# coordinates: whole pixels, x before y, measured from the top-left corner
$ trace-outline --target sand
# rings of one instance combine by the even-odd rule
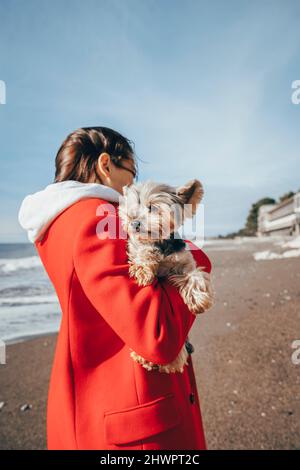
[[[258,246],[250,243],[223,248],[204,248],[213,263],[212,280],[217,294],[215,306],[208,312],[198,317],[190,333],[190,339],[195,349],[193,357],[207,441],[209,449],[300,449],[300,365],[294,365],[291,358],[293,351],[291,344],[296,339],[300,339],[300,258],[292,258],[255,261],[252,253],[269,248],[270,241]],[[0,401],[6,402],[0,413],[0,449],[46,449],[46,404],[49,380],[57,334],[52,334],[7,346],[7,365],[0,365]],[[33,406],[23,412],[19,408],[26,403]]]

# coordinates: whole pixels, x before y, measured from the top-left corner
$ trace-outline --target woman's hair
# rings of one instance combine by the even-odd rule
[[[112,161],[117,167],[122,167],[122,161],[130,159],[134,161],[134,168],[137,179],[138,170],[135,153],[133,149],[134,143],[116,131],[106,127],[84,127],[76,130],[67,136],[58,151],[55,160],[55,183],[67,180],[75,180],[83,182],[96,182],[101,181],[96,169],[99,155],[103,152],[108,152]]]

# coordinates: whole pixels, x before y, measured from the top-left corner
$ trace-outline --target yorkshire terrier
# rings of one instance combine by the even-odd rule
[[[204,193],[203,186],[199,180],[193,179],[182,186],[174,187],[161,183],[156,183],[149,180],[143,183],[138,183],[123,187],[123,194],[120,199],[119,214],[122,225],[128,236],[127,251],[129,266],[129,275],[135,278],[140,287],[151,284],[155,278],[166,278],[169,282],[177,287],[185,303],[193,314],[197,315],[211,308],[214,302],[214,292],[210,278],[210,274],[204,271],[205,267],[197,265],[193,256],[183,239],[179,235],[178,230],[186,219],[194,216]],[[131,357],[148,370],[157,370],[161,372],[183,372],[184,365],[188,365],[188,356],[191,352],[192,345],[188,341],[188,336],[185,344],[178,355],[172,363],[165,365],[156,364],[143,358],[131,349]]]

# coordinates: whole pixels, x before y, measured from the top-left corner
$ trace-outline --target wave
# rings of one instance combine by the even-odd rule
[[[57,303],[58,301],[58,297],[54,294],[52,295],[28,296],[26,297],[6,297],[0,299],[0,306],[18,306],[25,305],[40,304],[44,304]]]
[[[23,269],[31,269],[37,267],[41,267],[42,263],[39,256],[30,256],[32,257],[14,258],[1,258],[0,261],[0,272],[7,273],[9,273],[17,271]]]
[[[20,284],[18,280],[17,282],[2,288],[0,288],[0,298],[17,297],[26,297],[46,295],[54,294],[56,293],[54,289],[46,278],[46,282],[43,282],[43,279],[39,279],[39,285],[32,279],[30,283]]]

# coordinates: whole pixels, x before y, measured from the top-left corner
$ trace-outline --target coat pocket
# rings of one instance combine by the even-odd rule
[[[104,430],[107,443],[112,444],[124,444],[144,439],[161,432],[166,431],[178,425],[181,421],[181,415],[179,407],[176,403],[174,392],[169,394],[133,407],[123,409],[104,412]]]

